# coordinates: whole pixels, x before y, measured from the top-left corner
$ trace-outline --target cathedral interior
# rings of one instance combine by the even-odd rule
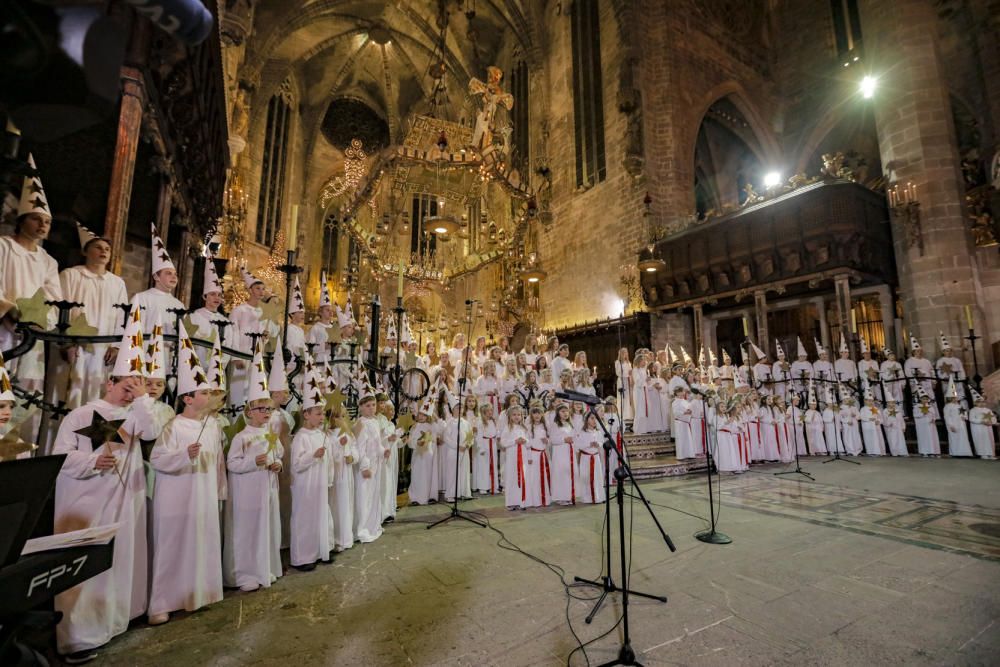
[[[360,323],[380,304],[383,332],[404,311],[420,354],[468,332],[521,349],[527,336],[554,337],[587,354],[604,394],[613,393],[619,348],[737,355],[751,341],[771,355],[804,344],[810,359],[822,348],[907,355],[915,339],[935,358],[945,338],[993,407],[1000,394],[1000,0],[20,0],[0,7],[0,117],[5,121],[1,234],[13,233],[28,153],[43,182],[53,222],[45,248],[62,269],[79,263],[77,223],[111,243],[111,268],[131,294],[150,288],[151,224],[178,268],[177,299],[195,309],[203,292],[206,261],[216,263],[227,311],[248,299],[243,269],[261,278],[283,314],[294,275],[313,323],[326,284],[336,304],[352,300]],[[636,526],[634,583],[642,589],[671,587],[669,611],[638,601],[635,646],[646,664],[989,664],[1000,649],[1000,507],[994,467],[973,469],[956,459],[935,467],[866,462],[863,470],[821,470],[829,486],[788,505],[770,475],[744,475],[718,492],[736,544],[726,553],[687,539],[676,557],[665,552],[653,525]],[[546,664],[584,664],[563,612],[587,642],[613,626],[612,614],[584,627],[585,604],[567,601],[550,572],[495,549],[496,534],[475,527],[446,545],[419,525],[400,525],[359,563],[356,550],[316,578],[225,601],[161,630],[144,626],[111,644],[102,664],[281,664]],[[565,566],[602,525],[600,509],[507,519],[502,529]],[[682,512],[668,514],[674,532],[686,538],[700,526],[705,494],[689,474],[679,486],[656,479],[647,495]],[[608,642],[588,652],[604,661],[617,655]],[[912,512],[938,525],[919,534]],[[502,508],[476,505],[499,525]],[[603,555],[592,549],[585,564],[593,570]],[[435,518],[422,507],[411,523]],[[537,537],[547,519],[558,528]]]

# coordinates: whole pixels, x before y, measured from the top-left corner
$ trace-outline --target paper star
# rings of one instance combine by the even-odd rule
[[[86,317],[82,312],[70,320],[70,325],[66,332],[68,335],[85,336],[98,335],[98,329],[89,324]]]
[[[227,450],[234,437],[245,428],[246,424],[244,417],[241,413],[238,418],[230,425],[223,428],[223,433],[225,434],[227,443],[226,448]]]
[[[168,254],[164,252],[161,252],[159,256],[160,261],[164,263],[169,263],[170,259]]]
[[[199,369],[194,372],[194,377],[196,385],[199,384],[208,384],[207,378],[202,370]]]
[[[335,407],[339,407],[343,405],[346,400],[346,396],[338,389],[331,394],[327,396],[328,403]]]
[[[20,313],[20,322],[33,323],[44,329],[48,326],[48,315],[50,311],[50,307],[45,304],[47,298],[43,289],[39,288],[32,297],[16,299],[16,305]]]
[[[411,413],[407,412],[399,417],[397,420],[397,427],[405,432],[405,431],[409,431],[414,422],[414,419]]]
[[[261,314],[261,320],[274,323],[280,326],[283,322],[284,310],[279,302],[277,298],[273,298],[269,301],[260,304]]]
[[[143,337],[141,332],[137,332],[136,334],[132,335],[129,339],[131,347],[135,349],[141,349],[143,345]]]
[[[98,448],[106,443],[120,443],[124,444],[119,430],[125,421],[124,419],[114,420],[106,420],[95,410],[92,415],[91,424],[74,432],[90,440],[92,448],[95,452]]]
[[[144,362],[142,360],[139,356],[134,356],[130,361],[130,371],[136,371],[142,373],[143,371]]]
[[[194,370],[198,364],[198,362],[194,354],[188,354],[188,363],[190,370]]]
[[[165,248],[161,239],[159,236],[154,236],[154,246],[156,250],[165,250]]]
[[[37,209],[42,209],[47,208],[47,202],[37,193],[31,201],[32,206]]]
[[[37,449],[37,445],[22,440],[19,435],[20,429],[20,424],[10,424],[10,430],[0,440],[0,461],[16,459],[18,455]]]
[[[278,438],[278,434],[272,431],[268,431],[264,436],[264,438],[268,444],[267,453],[271,453],[275,451],[277,444]]]
[[[28,192],[31,194],[39,194],[43,192],[43,189],[40,182],[37,178],[32,178],[31,181],[27,187]]]

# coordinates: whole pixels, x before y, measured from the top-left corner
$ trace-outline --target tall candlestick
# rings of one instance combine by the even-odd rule
[[[852,308],[851,312],[852,332],[857,334],[857,316],[856,309]]]
[[[745,316],[743,316],[742,321],[743,328],[743,332],[745,336],[748,336],[748,318]]]
[[[288,236],[286,242],[286,246],[289,251],[293,251],[296,250],[297,244],[297,230],[299,210],[299,204],[293,204],[292,206],[291,219]]]
[[[965,311],[968,327],[968,329],[973,330],[974,326],[972,312],[970,304],[965,306]]]
[[[404,283],[404,264],[402,260],[400,260],[398,274],[397,297],[401,299],[403,297]]]

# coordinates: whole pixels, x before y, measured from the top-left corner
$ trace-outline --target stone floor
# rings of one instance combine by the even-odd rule
[[[816,483],[796,475],[776,477],[777,465],[721,480],[720,529],[734,539],[730,546],[707,545],[693,539],[708,514],[704,476],[690,476],[643,483],[643,489],[678,549],[670,554],[641,504],[625,508],[633,521],[631,583],[634,589],[668,595],[668,604],[632,598],[630,617],[633,646],[645,665],[982,665],[1000,662],[1000,464],[959,460],[863,460],[861,466],[808,459],[803,466],[816,475]],[[583,621],[592,603],[568,598],[558,576],[538,562],[498,546],[499,533],[459,521],[428,532],[424,523],[446,514],[446,507],[407,508],[377,543],[357,547],[311,573],[291,572],[270,589],[249,594],[229,593],[223,602],[155,629],[140,624],[105,648],[100,663],[111,665],[563,665],[576,644],[565,616],[583,641],[608,633],[621,616],[620,596],[616,595],[589,627]],[[509,514],[497,498],[469,502],[522,549],[565,570],[566,578],[599,574],[602,507],[557,508]],[[586,649],[592,665],[614,658],[621,636],[621,625]],[[571,588],[573,596],[593,597],[590,588]],[[578,651],[571,664],[587,664]]]

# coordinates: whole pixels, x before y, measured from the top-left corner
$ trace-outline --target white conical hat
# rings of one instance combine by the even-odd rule
[[[910,337],[910,341],[911,351],[916,351],[922,349],[920,344],[911,332]]]
[[[826,403],[830,405],[837,403],[835,393],[830,385],[827,385],[826,390]]]
[[[356,323],[357,321],[354,315],[353,307],[350,292],[347,293],[345,308],[344,309],[345,314],[349,316],[352,322]]]
[[[166,379],[166,363],[165,348],[163,336],[162,316],[159,310],[156,315],[152,329],[150,342],[147,348],[146,361],[146,377],[156,379]]]
[[[817,355],[826,354],[827,352],[819,340],[814,338],[814,342],[817,353]]]
[[[29,214],[39,214],[47,217],[51,219],[52,215],[41,183],[40,176],[27,176],[24,178],[17,213],[18,217]],[[34,170],[36,167],[32,154],[28,154],[28,165]]]
[[[154,275],[160,271],[166,269],[176,269],[170,258],[165,245],[157,232],[156,225],[151,223],[152,266],[151,273]]]
[[[775,339],[775,344],[776,354],[778,359],[785,359],[786,355],[780,342],[778,339]]]
[[[722,360],[725,365],[731,364],[731,358],[727,351],[723,348],[721,351],[721,356]]]
[[[201,390],[209,390],[213,388],[199,362],[194,347],[182,322],[178,326],[178,339],[179,343],[178,354],[177,383],[177,392],[178,396]]]
[[[682,358],[685,363],[692,363],[692,358],[686,350],[682,344],[680,348],[682,354]]]
[[[304,378],[302,401],[302,411],[315,407],[325,407],[326,403],[325,398],[324,383],[322,379],[318,377],[318,368],[313,362],[311,355],[306,351],[307,363],[306,365],[308,369]]]
[[[288,391],[289,388],[280,335],[276,341],[275,350],[272,359],[268,381],[269,387],[269,391],[273,392],[280,391]]]
[[[698,357],[698,364],[699,366],[703,366],[705,361],[705,350],[704,346],[701,346]]]
[[[768,355],[764,351],[752,342],[749,343],[753,351],[756,356],[758,361],[763,360]]]
[[[213,337],[213,346],[207,375],[209,382],[214,390],[227,392],[227,383],[224,365],[223,364],[223,355],[219,336]]]
[[[262,348],[261,340],[259,337],[255,345],[253,357],[248,375],[247,402],[263,399],[270,399],[267,374],[265,369]]]
[[[717,365],[717,358],[713,350],[709,347],[707,350],[709,358],[710,365],[715,366]]]
[[[870,351],[867,344],[865,339],[862,335],[859,339],[860,352],[863,354]]]
[[[853,394],[847,390],[845,386],[838,380],[837,385],[837,394],[840,401],[843,402],[849,399],[853,398]]]
[[[298,312],[305,312],[304,302],[298,277],[296,275],[287,307],[287,314],[291,315]]]
[[[743,366],[749,366],[749,354],[746,348],[745,349],[741,344],[739,348],[740,350],[741,358]]]
[[[433,417],[436,413],[434,404],[432,400],[428,399],[422,403],[420,409],[420,413],[426,416]]]
[[[983,395],[978,392],[975,388],[970,385],[969,390],[973,402],[977,402],[985,400]],[[1,398],[0,400],[7,400]]]
[[[840,335],[840,342],[839,353],[849,352],[849,350],[845,337],[842,332]]]
[[[921,384],[917,382],[916,387],[916,395],[918,400],[925,398],[929,400],[930,396],[926,392]]]
[[[810,379],[808,385],[808,390],[807,403],[814,403],[818,404],[814,386],[812,379]]]
[[[801,340],[801,337],[797,337],[797,357],[808,357],[808,354]]]
[[[16,397],[13,392],[12,385],[9,374],[5,366],[2,352],[0,352],[0,401],[7,401],[16,402]]]
[[[89,242],[98,238],[99,237],[78,221],[76,223],[81,249],[84,249]]]
[[[871,402],[875,400],[874,394],[868,381],[864,379],[863,383],[863,387],[864,399],[867,401],[871,400]]]
[[[373,387],[366,380],[362,384],[359,390],[358,399],[359,403],[364,400],[370,398],[375,399],[375,391]]]
[[[939,331],[940,345],[942,351],[950,351],[952,348],[950,342],[943,332]]]
[[[321,272],[320,284],[321,291],[319,307],[330,306],[332,305],[331,296],[327,276],[325,270]]]
[[[254,285],[258,283],[262,283],[262,281],[260,280],[250,272],[249,272],[244,265],[241,269],[241,275],[244,282],[246,288],[249,289]]]
[[[326,393],[332,393],[337,389],[336,376],[331,365],[330,364],[328,359],[325,359],[321,368],[323,378],[325,382]]]
[[[739,389],[748,387],[747,383],[743,380],[742,371],[737,370],[733,373],[734,389],[738,390]]]
[[[958,399],[958,394],[957,389],[954,378],[954,373],[949,378],[949,383],[947,389],[946,398],[951,399]]]
[[[386,340],[398,340],[396,325],[394,319],[390,318],[386,331]]]
[[[215,292],[222,293],[224,292],[222,284],[217,273],[213,255],[209,254],[205,259],[205,264],[203,278],[203,295]]]
[[[402,317],[402,321],[403,327],[401,340],[400,342],[404,345],[408,345],[414,341],[412,333],[406,313],[403,313]]]
[[[140,309],[138,305],[134,305],[124,330],[121,342],[119,346],[114,366],[110,375],[114,377],[144,376],[146,369]]]

